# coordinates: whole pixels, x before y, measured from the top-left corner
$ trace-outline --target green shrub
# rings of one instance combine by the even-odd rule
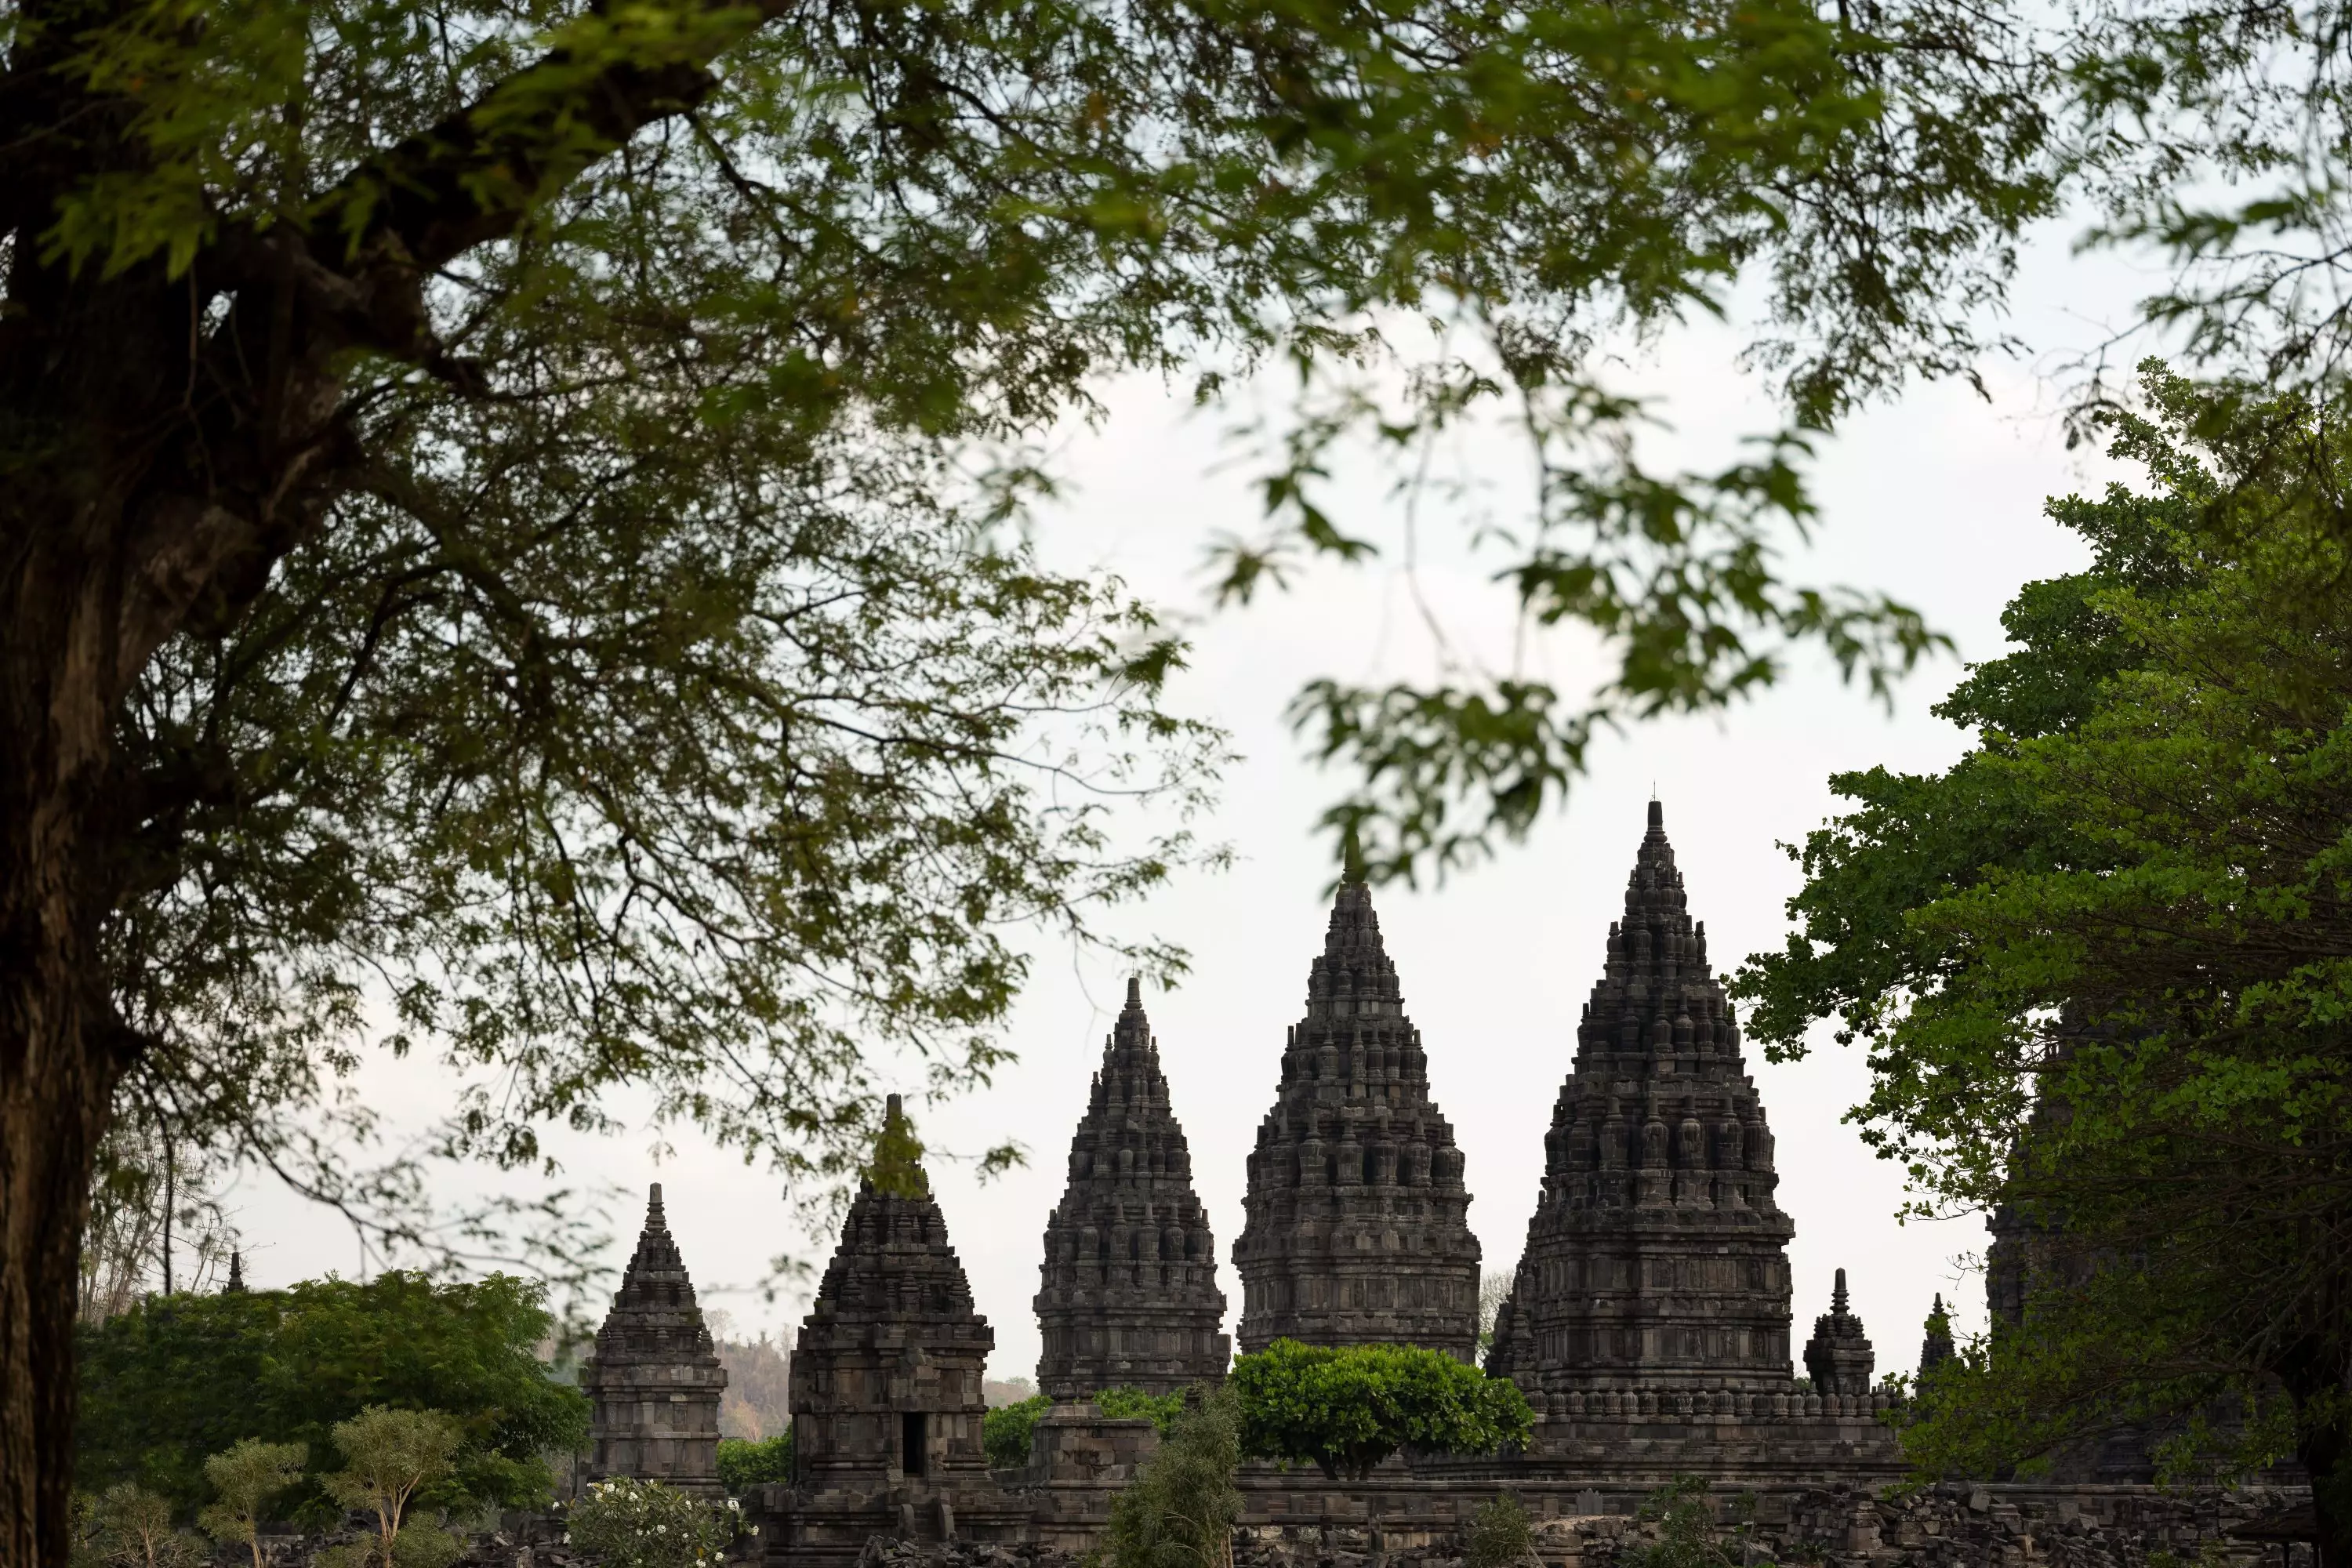
[[[742,1497],[751,1487],[772,1483],[789,1483],[793,1478],[793,1433],[788,1429],[775,1436],[760,1440],[721,1439],[718,1445],[718,1469],[720,1479],[730,1496]]]
[[[586,1439],[588,1404],[576,1389],[552,1381],[535,1352],[553,1326],[537,1285],[500,1275],[472,1283],[441,1284],[394,1270],[364,1283],[332,1279],[304,1282],[286,1290],[161,1297],[79,1332],[77,1472],[93,1489],[131,1480],[163,1496],[183,1515],[213,1497],[202,1463],[246,1438],[304,1445],[312,1475],[337,1467],[330,1429],[371,1405],[441,1410],[457,1420],[466,1440],[448,1471],[420,1501],[456,1511],[538,1505],[552,1491],[544,1454],[570,1452]],[[317,1483],[306,1480],[284,1500],[290,1517],[318,1520],[329,1510]]]
[[[1176,1417],[1185,1407],[1185,1394],[1180,1393],[1155,1395],[1136,1388],[1121,1386],[1104,1390],[1095,1394],[1092,1400],[1106,1416],[1121,1419],[1150,1418],[1163,1438],[1168,1435]]]
[[[1659,1527],[1659,1540],[1631,1553],[1632,1568],[1737,1568],[1735,1557],[1717,1542],[1714,1514],[1708,1504],[1706,1481],[1695,1477],[1684,1477],[1652,1494],[1642,1506],[1638,1518]]]
[[[567,1541],[607,1568],[688,1568],[717,1563],[736,1536],[739,1518],[733,1508],[717,1509],[659,1481],[617,1479],[592,1485],[570,1510]]]
[[[988,1464],[994,1468],[1019,1468],[1028,1464],[1034,1422],[1053,1405],[1049,1397],[1041,1394],[1026,1400],[989,1410],[982,1419],[982,1440]]]
[[[1263,1351],[1236,1360],[1231,1380],[1239,1402],[1242,1451],[1252,1457],[1318,1464],[1328,1475],[1361,1477],[1402,1448],[1468,1455],[1523,1445],[1533,1432],[1533,1415],[1517,1386],[1434,1351],[1395,1345],[1318,1347],[1282,1339]]]
[[[1473,1515],[1465,1542],[1465,1559],[1469,1568],[1506,1568],[1511,1564],[1523,1563],[1535,1557],[1534,1520],[1514,1494],[1503,1493],[1479,1507]]]
[[[1233,1568],[1232,1536],[1243,1502],[1234,1479],[1241,1455],[1239,1415],[1232,1390],[1221,1387],[1184,1394],[1160,1447],[1114,1500],[1105,1535],[1093,1558],[1095,1568]]]

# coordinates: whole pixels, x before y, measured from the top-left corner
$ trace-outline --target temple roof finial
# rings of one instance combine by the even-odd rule
[[[901,1096],[893,1092],[887,1097],[884,1122],[877,1135],[866,1178],[876,1192],[911,1199],[928,1194],[928,1178],[921,1163],[923,1149],[904,1112]]]

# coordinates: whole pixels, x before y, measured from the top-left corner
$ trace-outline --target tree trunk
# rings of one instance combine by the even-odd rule
[[[122,1051],[99,981],[89,829],[103,780],[111,697],[89,652],[94,641],[85,617],[94,595],[32,601],[58,585],[40,572],[45,551],[17,540],[0,599],[0,1568],[65,1563],[68,1555],[76,1389],[72,1372],[80,1241],[95,1152],[105,1125]],[[79,648],[61,648],[58,635],[70,633]]]

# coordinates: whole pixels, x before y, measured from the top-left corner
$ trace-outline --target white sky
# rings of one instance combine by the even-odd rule
[[[1428,1052],[1433,1092],[1466,1154],[1472,1219],[1491,1271],[1515,1262],[1540,1174],[1543,1135],[1655,784],[1688,891],[1719,966],[1780,942],[1797,870],[1782,851],[1832,810],[1828,774],[1876,764],[1916,771],[1948,764],[1966,739],[1926,711],[1960,672],[1947,659],[1904,686],[1891,716],[1821,660],[1801,660],[1776,690],[1721,718],[1654,723],[1600,745],[1590,779],[1520,847],[1443,887],[1375,895],[1389,949]],[[1280,719],[1286,699],[1310,676],[1390,677],[1425,670],[1431,647],[1401,570],[1317,571],[1299,590],[1202,623],[1176,703],[1227,725],[1243,752],[1208,832],[1240,852],[1230,871],[1184,876],[1130,921],[1190,949],[1193,973],[1181,988],[1145,998],[1222,1253],[1221,1283],[1238,1315],[1229,1248],[1240,1227],[1244,1155],[1272,1097],[1285,1028],[1301,1015],[1307,966],[1321,944],[1330,847],[1310,826],[1343,783],[1309,766]],[[1790,561],[1795,575],[1885,590],[1917,605],[1974,660],[2000,651],[2000,608],[2022,582],[2077,568],[2085,552],[2041,516],[2043,497],[2103,482],[2111,471],[2096,456],[2064,450],[2052,387],[2032,364],[1989,367],[1990,405],[1959,385],[1926,386],[1853,422],[1822,452],[1814,478],[1825,521],[1814,549]],[[933,1181],[979,1302],[996,1331],[995,1376],[1034,1373],[1040,1234],[1060,1189],[1068,1139],[1124,986],[1114,964],[1046,945],[1008,1032],[1020,1058],[987,1090],[928,1114],[920,1131],[934,1147],[971,1152],[1009,1135],[1028,1146],[1030,1165],[982,1189],[962,1167],[934,1160]],[[1903,1184],[1841,1120],[1866,1086],[1860,1058],[1825,1046],[1800,1066],[1748,1061],[1778,1138],[1781,1205],[1794,1218],[1795,1341],[1802,1342],[1843,1265],[1884,1372],[1912,1368],[1931,1295],[1955,1299],[1963,1328],[1981,1323],[1980,1221],[1896,1225]],[[1202,552],[1213,532],[1251,531],[1257,502],[1211,422],[1150,384],[1113,388],[1108,428],[1071,438],[1061,459],[1074,483],[1039,535],[1055,563],[1107,567],[1179,614],[1202,609]],[[612,1139],[559,1141],[572,1177],[634,1188],[662,1180],[671,1225],[706,1301],[787,1342],[806,1303],[751,1289],[776,1253],[814,1254],[769,1176],[675,1131],[635,1129]],[[2055,231],[2030,249],[2013,328],[2043,352],[2088,344],[2152,282],[2113,261],[2077,261]],[[1665,397],[1675,448],[1705,459],[1767,420],[1716,333],[1679,333],[1637,374]],[[358,1247],[340,1224],[250,1180],[231,1195],[256,1285],[362,1267]],[[1510,617],[1444,517],[1424,507],[1420,589],[1461,646],[1499,647]],[[370,1092],[420,1124],[441,1102],[448,1080],[414,1064],[370,1070]],[[1467,440],[1448,458],[1492,483],[1501,516],[1525,461],[1506,440]],[[1340,495],[1355,518],[1382,507],[1383,481],[1351,474]],[[1547,655],[1550,677],[1574,687],[1591,667],[1565,641]],[[638,1223],[631,1207],[616,1215],[620,1262]]]

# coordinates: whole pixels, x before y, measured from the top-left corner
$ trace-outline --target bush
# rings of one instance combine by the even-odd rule
[[[1048,1396],[1040,1394],[1021,1402],[988,1410],[982,1421],[982,1440],[988,1464],[994,1468],[1019,1468],[1028,1464],[1034,1428],[1038,1417],[1050,1408],[1052,1402]]]
[[[1288,1462],[1315,1462],[1328,1475],[1361,1478],[1401,1448],[1473,1455],[1524,1445],[1533,1431],[1533,1415],[1522,1394],[1507,1379],[1493,1378],[1439,1352],[1386,1344],[1321,1348],[1283,1340],[1235,1362],[1231,1379],[1240,1405],[1240,1438],[1244,1454]]]
[[[1185,1409],[1186,1395],[1181,1393],[1155,1395],[1136,1388],[1121,1386],[1101,1391],[1094,1395],[1093,1401],[1106,1416],[1118,1419],[1150,1418],[1163,1438],[1169,1435],[1175,1418]]]
[[[1633,1568],[1735,1568],[1735,1559],[1716,1539],[1715,1518],[1707,1501],[1706,1483],[1696,1477],[1685,1477],[1650,1495],[1639,1511],[1641,1521],[1659,1526],[1660,1540],[1632,1553]]]
[[[793,1433],[788,1429],[775,1436],[760,1440],[721,1439],[718,1445],[717,1463],[719,1478],[730,1496],[742,1497],[751,1487],[772,1483],[789,1483],[793,1478]]]
[[[1465,1559],[1469,1568],[1506,1568],[1511,1564],[1523,1563],[1535,1557],[1534,1520],[1514,1494],[1503,1493],[1479,1507],[1474,1513],[1465,1543]]]
[[[1098,1568],[1233,1568],[1232,1536],[1243,1502],[1233,1478],[1241,1456],[1239,1415],[1232,1390],[1215,1387],[1184,1395],[1159,1449],[1114,1500],[1105,1536],[1093,1559]]]
[[[589,1405],[576,1389],[553,1382],[535,1352],[553,1326],[537,1285],[500,1275],[472,1283],[440,1284],[394,1270],[364,1283],[333,1279],[304,1282],[286,1290],[161,1297],[79,1332],[77,1472],[93,1488],[133,1480],[163,1497],[183,1515],[212,1498],[202,1462],[246,1438],[303,1444],[313,1474],[337,1466],[330,1429],[371,1405],[443,1410],[457,1421],[467,1439],[450,1470],[421,1501],[454,1510],[535,1506],[552,1491],[544,1454],[571,1452],[585,1440]],[[290,1516],[318,1521],[328,1510],[317,1484],[306,1481],[284,1500]]]
[[[592,1485],[571,1510],[567,1541],[608,1568],[688,1568],[717,1563],[736,1536],[738,1518],[732,1508],[717,1509],[659,1481],[617,1479]]]

